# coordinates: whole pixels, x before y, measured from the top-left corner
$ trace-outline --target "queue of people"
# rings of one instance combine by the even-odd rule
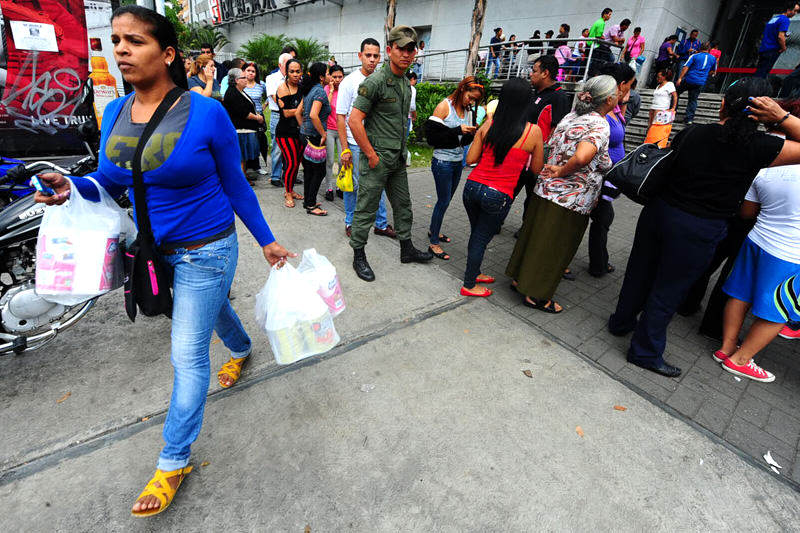
[[[605,244],[614,216],[612,201],[619,195],[606,173],[623,157],[626,117],[637,72],[629,63],[606,62],[577,91],[574,104],[558,82],[560,63],[548,53],[535,59],[529,80],[511,79],[502,87],[496,108],[481,121],[478,105],[486,98],[486,88],[470,75],[439,103],[426,123],[426,135],[435,149],[431,168],[438,198],[429,225],[429,250],[417,250],[411,239],[413,212],[405,162],[413,97],[411,69],[419,41],[413,27],[393,26],[383,50],[375,38],[363,39],[358,56],[362,66],[347,76],[337,66],[319,62],[304,67],[288,50],[279,57],[279,69],[261,85],[255,65],[243,61],[225,71],[227,87],[222,95],[218,66],[209,52],[190,63],[180,60],[175,30],[166,18],[146,8],[130,5],[115,9],[111,23],[114,54],[134,92],[110,103],[105,113],[98,170],[92,180],[49,173],[40,176],[57,194],[36,194],[36,201],[51,205],[65,203],[74,185],[88,200],[99,201],[99,186],[114,196],[133,190],[137,165],[151,192],[140,209],[149,210],[158,258],[170,272],[173,293],[171,358],[175,375],[156,472],[132,507],[134,516],[149,516],[167,509],[190,467],[190,449],[200,430],[210,375],[209,342],[215,330],[231,355],[216,375],[221,387],[233,387],[249,359],[252,343],[231,305],[228,293],[236,270],[238,251],[235,214],[257,241],[269,266],[295,256],[277,242],[246,179],[248,162],[267,156],[264,97],[271,110],[270,137],[280,154],[278,185],[283,185],[286,209],[301,199],[308,215],[327,216],[316,198],[334,163],[353,170],[353,191],[344,192],[345,233],[353,250],[353,270],[366,283],[377,279],[365,253],[370,232],[399,240],[401,264],[451,259],[441,245],[450,241],[441,229],[466,164],[474,166],[464,182],[462,200],[471,227],[461,295],[488,298],[495,279],[481,271],[487,245],[499,231],[517,195],[526,188],[523,223],[505,271],[523,306],[554,315],[566,311],[554,298],[558,286],[570,273],[568,269],[589,227],[590,274],[600,277],[613,271]],[[793,165],[800,164],[800,106],[784,108],[770,98],[771,86],[761,78],[743,78],[727,88],[717,122],[684,129],[672,142],[671,180],[641,212],[615,311],[607,324],[612,335],[633,334],[627,356],[630,363],[672,378],[682,371],[664,360],[668,324],[709,267],[736,215],[757,219],[740,248],[723,290],[730,298],[723,308],[721,346],[711,356],[730,373],[758,381],[773,381],[775,376],[752,360],[789,322],[800,321],[799,287],[800,259],[795,249],[800,233],[800,172]],[[136,147],[107,151],[104,145],[117,136],[140,137],[166,97],[178,92],[177,101],[165,113],[155,131],[182,139],[180,143],[147,144],[145,149],[160,154],[134,166]],[[677,96],[669,67],[658,72],[660,95],[650,121],[655,127],[660,112],[674,113]],[[691,85],[696,70],[708,75],[713,57],[704,43],[684,63],[679,79]],[[602,33],[622,45],[629,20]],[[758,317],[741,343],[737,342],[748,310]],[[303,165],[304,195],[293,190]],[[387,224],[385,200],[391,203],[395,225]],[[758,131],[759,122],[769,125],[770,133]],[[611,15],[603,11],[603,28]]]

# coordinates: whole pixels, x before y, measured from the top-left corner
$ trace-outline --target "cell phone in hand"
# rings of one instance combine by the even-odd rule
[[[31,184],[35,189],[41,193],[46,196],[51,196],[55,195],[55,191],[50,187],[44,184],[44,182],[37,176],[31,177]]]

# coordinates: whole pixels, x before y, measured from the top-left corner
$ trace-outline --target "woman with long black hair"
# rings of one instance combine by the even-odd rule
[[[280,109],[280,117],[275,132],[275,138],[281,153],[284,173],[283,178],[285,186],[285,206],[291,208],[295,206],[294,199],[301,200],[305,197],[293,191],[301,161],[302,154],[300,137],[299,122],[296,111],[301,102],[300,85],[302,77],[302,65],[297,59],[290,59],[285,63],[286,79],[279,87],[276,94],[276,98]]]
[[[520,174],[530,160],[530,170],[537,174],[543,166],[543,139],[540,127],[527,122],[525,111],[530,102],[530,85],[525,79],[513,78],[503,85],[498,106],[492,118],[487,119],[477,132],[467,155],[467,164],[478,163],[468,178],[463,190],[463,201],[470,223],[471,231],[468,243],[467,262],[461,294],[465,296],[487,297],[493,292],[485,287],[476,287],[476,283],[488,284],[494,282],[494,278],[480,273],[482,260],[487,246],[499,229],[511,206],[515,187]]]
[[[301,123],[300,131],[303,154],[302,161],[304,172],[304,207],[309,215],[326,216],[328,211],[322,209],[316,200],[320,186],[326,174],[327,151],[326,146],[327,135],[326,124],[331,111],[330,103],[324,89],[327,79],[328,66],[320,61],[311,65],[308,73],[301,82],[299,93],[302,99],[297,109],[297,114]]]
[[[269,265],[277,263],[292,255],[276,242],[239,165],[240,153],[236,131],[219,101],[188,91],[183,63],[177,58],[178,43],[174,28],[167,18],[147,8],[128,5],[114,11],[111,22],[114,57],[124,78],[136,91],[109,103],[104,113],[98,171],[90,175],[96,181],[72,176],[71,182],[59,173],[46,173],[39,177],[57,192],[54,196],[35,195],[36,201],[49,205],[62,204],[69,198],[73,183],[85,199],[100,201],[95,181],[115,197],[126,191],[134,204],[132,162],[136,147],[126,140],[139,138],[161,101],[177,86],[185,91],[169,109],[145,147],[141,164],[147,195],[147,208],[160,260],[171,273],[173,291],[171,360],[174,370],[173,390],[163,430],[164,446],[158,458],[157,470],[131,509],[135,516],[153,516],[169,506],[184,477],[193,469],[189,464],[191,446],[200,432],[210,375],[209,345],[214,330],[230,352],[230,359],[217,374],[221,387],[231,387],[238,379],[253,346],[227,296],[237,267],[238,247],[234,213],[238,216],[258,242]],[[169,137],[175,142],[160,142]]]
[[[746,77],[731,85],[725,93],[719,113],[719,122],[694,126],[679,133],[671,145],[676,154],[670,173],[670,179],[658,197],[646,205],[640,214],[624,280],[615,312],[611,315],[608,326],[611,333],[620,336],[634,331],[627,357],[628,361],[638,366],[669,377],[678,377],[682,370],[665,362],[663,356],[666,343],[666,330],[673,315],[685,298],[691,286],[703,273],[711,262],[718,243],[726,236],[728,220],[736,214],[753,180],[761,168],[800,163],[800,120],[787,113],[767,97],[773,92],[767,80]],[[760,132],[756,120],[772,124],[786,134],[786,139]]]

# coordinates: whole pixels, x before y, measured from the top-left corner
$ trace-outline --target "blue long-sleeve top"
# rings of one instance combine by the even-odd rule
[[[254,192],[247,182],[240,165],[241,157],[237,134],[226,111],[218,101],[190,91],[190,110],[186,125],[169,157],[157,168],[143,172],[146,189],[146,200],[156,244],[198,241],[222,233],[234,223],[234,211],[261,245],[265,246],[276,241],[262,213]],[[108,103],[103,116],[98,170],[90,175],[115,198],[128,190],[128,195],[135,207],[132,172],[111,162],[105,154],[106,143],[121,110],[130,94]],[[99,201],[99,192],[90,180],[74,177],[73,182],[83,196],[92,201]]]

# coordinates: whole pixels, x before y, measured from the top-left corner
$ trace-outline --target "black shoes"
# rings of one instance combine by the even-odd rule
[[[433,254],[429,251],[424,252],[419,250],[414,247],[412,241],[409,239],[400,241],[401,247],[401,263],[412,263],[410,262],[425,263],[431,261],[433,258]]]
[[[660,364],[656,366],[645,366],[632,361],[628,361],[635,365],[645,369],[664,376],[672,378],[676,378],[681,375],[682,371],[679,367],[674,366],[667,363],[662,360]]]
[[[270,180],[271,185],[275,187],[283,187],[283,184],[281,180]]]
[[[363,248],[359,249],[354,249],[353,267],[358,277],[364,281],[371,282],[375,280],[375,275],[368,262]]]

